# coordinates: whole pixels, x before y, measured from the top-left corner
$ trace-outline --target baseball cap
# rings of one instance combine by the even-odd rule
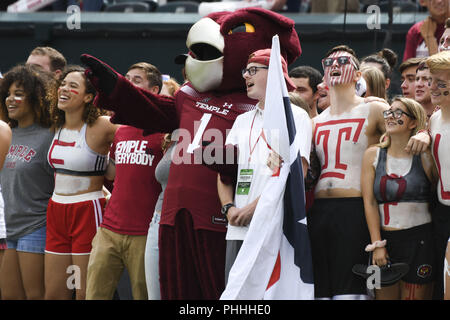
[[[269,66],[269,64],[271,49],[262,49],[256,51],[251,54],[250,55],[247,64],[254,62],[254,63],[258,63],[264,65]],[[287,64],[284,58],[281,56],[282,69],[283,71],[284,77],[286,81],[288,91],[292,91],[297,88],[296,87],[295,85],[288,75],[287,68]]]

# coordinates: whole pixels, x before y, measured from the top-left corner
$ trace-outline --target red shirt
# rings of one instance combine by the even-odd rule
[[[417,48],[424,40],[420,32],[420,28],[424,21],[424,20],[418,22],[411,27],[408,32],[406,37],[405,48],[404,52],[403,61],[405,61],[410,58],[416,57],[416,52]],[[438,44],[442,35],[445,30],[445,24],[438,24],[434,35]]]
[[[110,151],[110,158],[115,161],[116,172],[113,191],[106,208],[101,226],[117,233],[131,235],[146,235],[152,218],[156,202],[161,190],[161,186],[155,178],[155,168],[163,156],[161,145],[164,135],[160,133],[152,134],[144,137],[142,134],[143,130],[128,126],[121,126],[117,131],[112,145]]]

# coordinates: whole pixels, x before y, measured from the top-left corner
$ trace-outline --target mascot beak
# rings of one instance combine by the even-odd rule
[[[194,88],[200,92],[204,92],[213,90],[221,85],[223,74],[223,52],[225,44],[224,38],[220,32],[220,25],[209,18],[203,18],[192,26],[188,34],[186,44],[189,50],[189,54],[186,59],[185,64],[186,77],[190,81]]]

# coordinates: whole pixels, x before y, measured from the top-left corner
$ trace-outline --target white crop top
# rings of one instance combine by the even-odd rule
[[[85,123],[80,131],[65,129],[61,128],[56,132],[48,153],[48,161],[51,167],[53,167],[57,173],[81,176],[99,176],[104,175],[107,167],[108,159],[108,155],[103,155],[93,151],[88,145],[86,141],[86,134],[87,124]]]

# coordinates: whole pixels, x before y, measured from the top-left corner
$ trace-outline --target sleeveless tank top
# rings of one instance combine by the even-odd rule
[[[379,150],[378,161],[375,172],[374,189],[374,194],[377,201],[380,204],[391,202],[427,202],[431,193],[431,184],[427,177],[422,165],[420,155],[414,155],[413,158],[410,171],[404,176],[388,175],[386,171],[387,148],[380,148]]]
[[[88,145],[86,141],[86,134],[87,124],[85,123],[80,131],[70,130],[61,128],[56,132],[48,153],[48,163],[55,169],[56,173],[61,173],[70,175],[85,176],[100,176],[105,174],[108,162],[108,156],[100,154],[92,150]]]

